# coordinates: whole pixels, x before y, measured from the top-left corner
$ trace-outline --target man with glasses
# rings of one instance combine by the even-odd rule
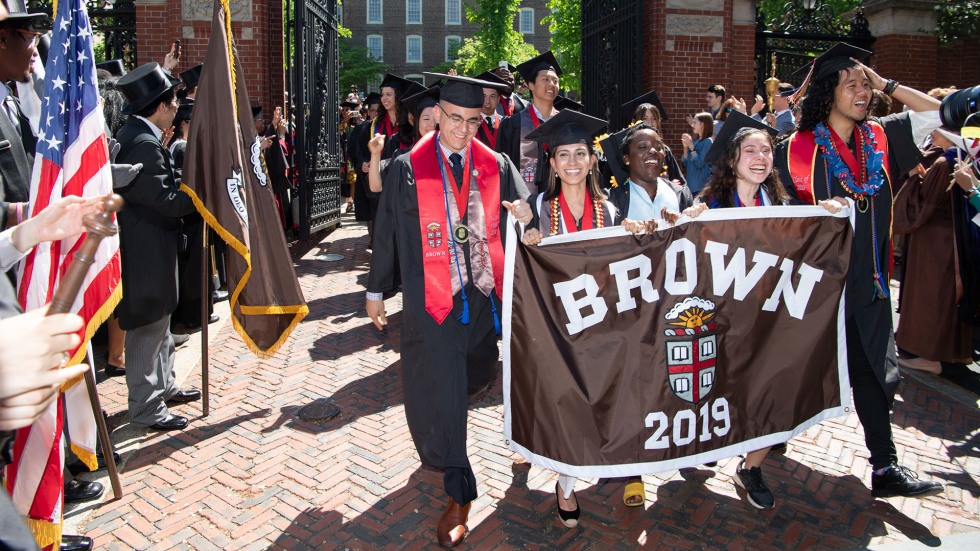
[[[471,502],[477,497],[476,481],[466,453],[467,398],[491,386],[496,374],[504,260],[502,237],[508,210],[527,223],[532,215],[526,202],[527,190],[512,163],[474,138],[480,125],[485,88],[499,88],[503,85],[470,78],[427,73],[431,77],[448,79],[434,112],[440,129],[421,138],[410,153],[396,157],[386,172],[375,236],[366,304],[367,313],[380,331],[387,325],[382,291],[393,288],[400,272],[403,296],[403,321],[401,331],[401,352],[405,409],[408,425],[424,468],[442,471],[449,504],[437,527],[439,545],[453,547],[462,541]]]

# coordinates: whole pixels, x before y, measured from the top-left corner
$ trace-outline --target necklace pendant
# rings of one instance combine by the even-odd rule
[[[453,238],[457,243],[464,244],[468,242],[469,238],[469,231],[468,227],[464,224],[460,222],[454,226],[453,231]]]
[[[477,169],[473,169],[472,171],[472,175],[473,177],[477,177],[479,176],[479,172]]]
[[[856,202],[858,211],[862,213],[867,212],[870,203],[867,196],[862,195],[857,198]]]

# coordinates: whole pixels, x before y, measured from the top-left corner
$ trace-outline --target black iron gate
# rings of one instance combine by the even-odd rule
[[[619,106],[640,94],[642,69],[642,15],[643,3],[632,0],[582,0],[582,94],[586,112],[609,121],[620,121]]]
[[[87,0],[86,5],[92,28],[94,34],[101,37],[104,50],[103,58],[96,61],[122,59],[127,70],[135,68],[137,61],[136,20],[135,2],[131,0]],[[50,16],[52,12],[52,0],[28,0],[27,5],[29,11],[49,14],[48,28],[50,28]]]
[[[794,72],[810,63],[814,56],[828,49],[838,42],[846,42],[869,50],[875,40],[868,29],[868,22],[859,6],[849,23],[835,16],[830,8],[824,5],[822,0],[791,0],[785,4],[780,16],[767,21],[763,13],[758,12],[755,47],[756,93],[765,96],[765,80],[773,76],[799,87],[806,75],[794,75]]]
[[[338,135],[339,115],[337,107],[339,67],[337,0],[287,0],[287,13],[293,13],[293,20],[287,23],[287,85],[291,110],[296,116],[295,149],[291,161],[298,181],[300,238],[306,240],[319,231],[339,224],[341,216],[341,160]]]

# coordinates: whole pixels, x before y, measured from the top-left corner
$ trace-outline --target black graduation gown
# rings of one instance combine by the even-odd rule
[[[687,182],[685,177],[680,169],[676,159],[669,147],[665,146],[665,156],[664,163],[667,169],[667,179],[672,181],[677,179],[682,185],[686,186]]]
[[[892,400],[900,379],[897,367],[896,352],[892,328],[891,301],[886,298],[877,298],[873,278],[875,271],[873,258],[872,209],[864,213],[856,212],[856,226],[846,286],[845,303],[845,317],[857,330],[863,350],[888,398]],[[911,125],[906,112],[886,117],[880,120],[888,140],[889,154],[888,162],[892,177],[897,179],[917,165],[923,156],[911,138]],[[890,239],[893,193],[886,176],[886,181],[872,201],[875,214],[874,228],[886,287],[889,277]],[[835,177],[828,187],[828,170],[819,152],[815,161],[819,164],[813,172],[813,190],[815,202],[837,196],[848,197],[848,193]],[[780,178],[794,202],[800,202],[788,168],[789,139],[777,146],[775,164]]]
[[[206,266],[201,261],[202,238],[205,227],[202,216],[196,211],[182,217],[183,232],[186,243],[178,253],[178,304],[171,317],[172,325],[180,324],[188,328],[193,328],[201,325],[201,284],[200,280],[202,271],[206,271],[208,283],[208,315],[213,314],[213,305],[212,294],[214,290],[210,258]],[[187,144],[186,140],[180,140],[173,144],[172,154],[174,171],[178,185],[182,180],[182,167],[185,156]],[[214,242],[212,234],[208,241]]]
[[[362,136],[370,131],[371,120],[366,120],[357,125],[351,133],[348,143],[348,158],[352,169],[356,174],[354,194],[355,220],[360,221],[371,221],[370,201],[368,195],[368,185],[367,174],[361,171],[361,165],[370,159],[370,155],[364,156],[366,149],[366,140],[362,148]]]
[[[531,110],[530,106],[516,115],[502,119],[497,132],[497,141],[495,150],[500,153],[504,153],[512,162],[520,172],[521,161],[522,126],[528,128],[528,133],[532,127]],[[533,192],[543,191],[546,186],[547,171],[546,156],[540,143],[535,145],[537,158]]]
[[[526,109],[529,104],[529,102],[517,94],[512,92],[510,99],[513,107],[511,115],[517,114]],[[499,115],[506,117],[509,116],[505,111],[503,104],[504,100],[501,96],[501,100],[498,104],[496,111]]]
[[[476,498],[475,482],[466,451],[466,424],[469,392],[487,386],[495,375],[498,354],[492,307],[502,314],[502,307],[498,296],[485,297],[469,282],[454,298],[453,311],[440,325],[426,312],[424,277],[417,191],[410,155],[403,154],[394,158],[386,168],[379,214],[375,227],[374,246],[367,288],[368,292],[381,292],[392,287],[400,273],[403,296],[403,317],[401,333],[402,380],[406,416],[412,437],[423,464],[444,470],[444,483],[447,493],[462,505]],[[512,164],[504,157],[496,154],[500,177],[500,201],[527,197],[526,188]],[[468,296],[470,322],[465,326],[456,318],[462,311],[462,291]],[[465,267],[469,270],[469,248],[461,246]],[[501,226],[506,218],[506,209],[501,207]]]

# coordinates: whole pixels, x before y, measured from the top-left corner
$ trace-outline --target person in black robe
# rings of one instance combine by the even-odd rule
[[[522,221],[530,222],[530,209],[523,200],[529,193],[511,162],[472,138],[476,135],[486,82],[464,77],[430,74],[448,80],[441,92],[440,104],[434,109],[441,131],[425,135],[411,152],[392,159],[384,180],[367,291],[366,311],[380,331],[387,323],[382,295],[400,273],[403,297],[403,322],[401,332],[402,379],[406,415],[410,431],[423,465],[443,471],[448,505],[437,526],[439,544],[452,547],[462,540],[470,504],[477,496],[476,482],[466,451],[468,396],[488,388],[495,376],[498,354],[496,329],[500,321],[503,259],[502,236],[508,207],[517,210]]]
[[[496,111],[501,117],[509,117],[519,113],[528,107],[528,102],[523,98],[519,94],[515,93],[516,87],[513,73],[518,69],[505,61],[492,71],[493,75],[507,83],[507,87],[501,90]],[[496,82],[495,80],[483,79],[492,82]]]
[[[883,78],[855,59],[867,59],[871,52],[840,43],[814,60],[806,86],[799,131],[778,146],[775,163],[780,177],[791,197],[802,203],[816,204],[820,200],[850,196],[856,203],[856,224],[844,301],[849,373],[856,411],[863,427],[872,467],[872,496],[923,497],[940,494],[944,489],[940,483],[919,481],[912,471],[899,465],[890,425],[890,410],[899,381],[889,295],[889,256],[892,201],[891,179],[910,171],[922,158],[912,131],[928,132],[938,126],[939,118],[905,112],[873,121],[866,120],[873,89],[882,90],[915,111],[937,111],[940,102],[922,93]],[[874,159],[887,145],[887,156],[876,163]],[[850,177],[853,173],[867,174],[867,179]],[[935,122],[930,128],[924,125],[932,118]]]
[[[371,211],[368,186],[367,166],[370,156],[363,135],[370,132],[373,120],[377,117],[380,103],[380,94],[373,92],[366,97],[364,102],[368,109],[366,119],[355,127],[348,142],[348,158],[351,165],[356,174],[356,180],[354,190],[354,206],[355,220],[368,223],[369,231],[373,229],[371,225]]]
[[[661,122],[668,119],[667,113],[659,98],[658,94],[653,90],[621,105],[621,113],[630,125],[640,122],[645,122],[662,135]],[[671,181],[686,186],[687,182],[670,148],[665,143],[664,176]]]
[[[528,85],[532,95],[532,103],[524,110],[502,121],[499,128],[495,150],[508,156],[518,169],[531,193],[536,193],[546,187],[545,179],[547,172],[545,147],[537,142],[526,139],[526,135],[557,113],[554,105],[559,89],[559,81],[562,71],[553,54],[549,51],[519,65],[518,69]]]

